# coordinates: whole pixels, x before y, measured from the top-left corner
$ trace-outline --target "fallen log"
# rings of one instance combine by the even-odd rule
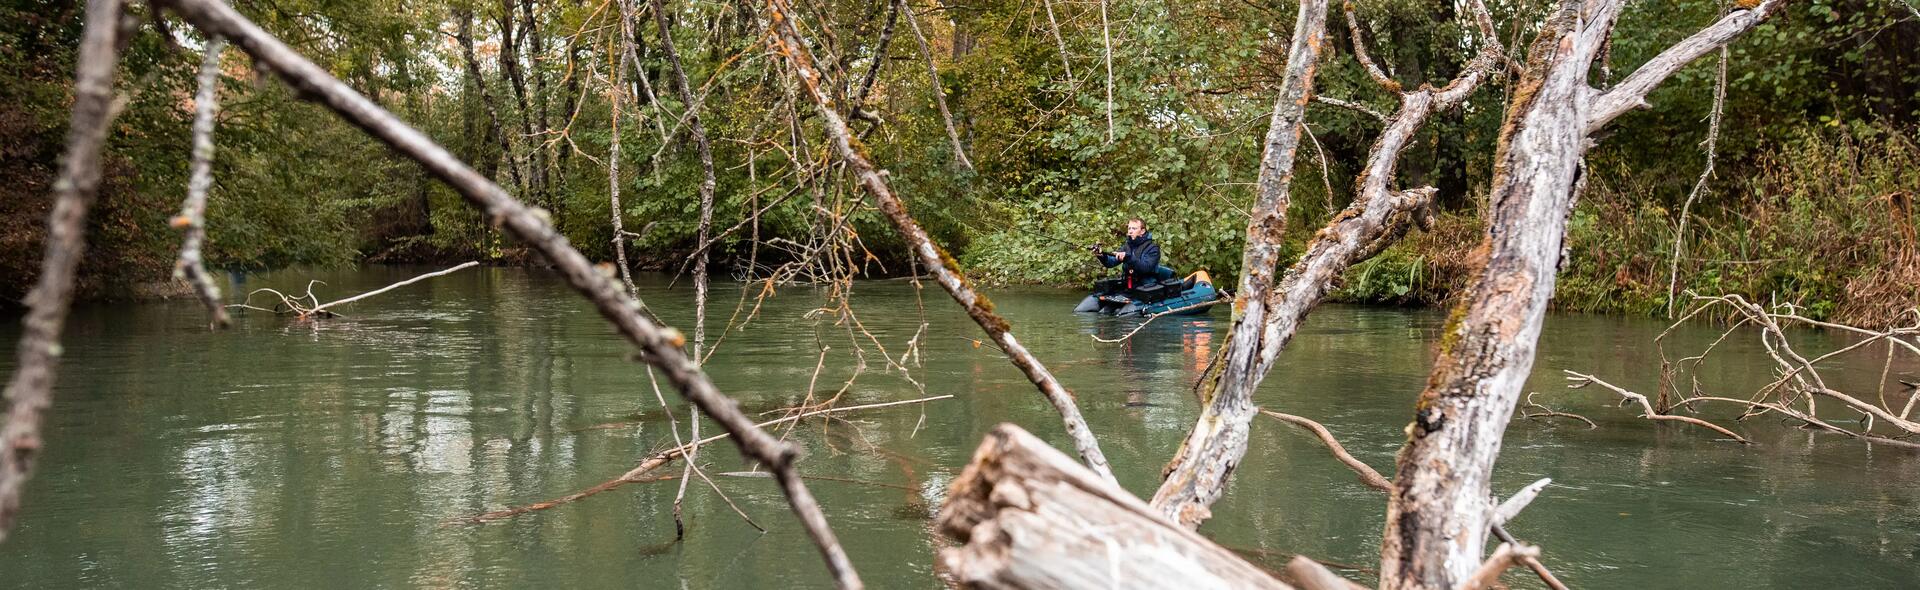
[[[1017,426],[1003,423],[990,431],[952,487],[936,519],[936,528],[961,544],[940,551],[940,562],[963,588],[1291,588],[1258,567],[1196,533],[1166,518],[1147,504]]]

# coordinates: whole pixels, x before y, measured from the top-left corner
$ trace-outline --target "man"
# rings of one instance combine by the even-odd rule
[[[1122,265],[1123,288],[1128,288],[1157,278],[1161,257],[1160,247],[1155,243],[1143,220],[1136,217],[1128,220],[1126,233],[1127,239],[1123,250],[1112,252],[1102,252],[1097,245],[1092,249],[1102,265],[1109,268]]]

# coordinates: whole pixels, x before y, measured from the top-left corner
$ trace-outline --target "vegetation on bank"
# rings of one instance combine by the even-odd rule
[[[833,29],[825,58],[856,77],[880,63],[867,106],[884,124],[858,123],[874,158],[930,231],[986,282],[1082,283],[1103,272],[1074,243],[1105,242],[1128,215],[1146,216],[1175,266],[1230,280],[1239,260],[1259,149],[1294,9],[1286,2],[1111,2],[1112,123],[1110,128],[1099,6],[1056,2],[1059,35],[1037,3],[914,4],[972,169],[957,165],[918,46],[902,24],[881,53],[888,2],[839,0],[808,8]],[[1920,298],[1913,201],[1920,191],[1920,19],[1902,0],[1818,0],[1796,4],[1733,44],[1717,170],[1693,211],[1678,288],[1800,302],[1812,315],[1871,325],[1890,322]],[[583,25],[594,17],[595,3],[537,2],[524,14],[499,3],[290,0],[265,7],[237,4],[261,24],[520,194],[549,208],[568,238],[596,259],[611,259],[606,157],[612,135],[605,85],[614,56]],[[528,263],[527,255],[420,170],[275,84],[256,84],[244,57],[229,55],[209,217],[209,262],[240,269],[462,258]],[[1588,161],[1590,181],[1572,222],[1557,304],[1564,308],[1642,314],[1664,311],[1677,213],[1706,160],[1701,148],[1716,70],[1711,57],[1683,71],[1649,97],[1660,108],[1624,117]],[[700,112],[716,142],[718,229],[778,200],[760,220],[761,263],[784,256],[775,239],[805,242],[819,208],[845,212],[882,271],[906,272],[904,253],[883,223],[839,177],[796,187],[790,155],[820,149],[820,137],[799,136],[799,150],[766,106],[784,101],[777,60],[766,59],[747,3],[697,1],[675,4],[675,43],[694,83],[710,90]],[[120,83],[128,105],[111,138],[105,188],[90,223],[82,295],[117,298],[169,277],[175,235],[165,225],[184,191],[196,39],[171,32],[136,36]],[[0,298],[12,303],[31,284],[69,97],[81,2],[70,0],[0,2],[0,156]],[[1439,187],[1439,223],[1352,270],[1337,299],[1422,306],[1444,300],[1469,274],[1507,81],[1498,78],[1458,111],[1437,116],[1401,162],[1398,185]],[[694,246],[700,162],[683,133],[669,135],[685,105],[674,99],[656,31],[642,26],[640,59],[655,93],[621,129],[623,217],[641,264],[673,268]],[[1354,176],[1380,122],[1351,110],[1313,104],[1289,217],[1295,245],[1352,198]],[[1379,60],[1401,79],[1446,80],[1471,56],[1450,1],[1356,3]],[[1628,12],[1608,59],[1617,76],[1713,18],[1723,7],[1703,1]],[[1351,56],[1336,52],[1323,62],[1318,94],[1392,111]],[[744,229],[716,245],[716,263],[741,271],[753,245]],[[1537,22],[1547,4],[1517,1],[1493,5],[1497,22]],[[455,33],[461,13],[470,13],[480,79],[472,78]],[[487,131],[494,116],[509,133],[507,150]],[[545,186],[513,176],[544,165]],[[1343,27],[1331,28],[1329,47],[1349,47]],[[518,86],[506,74],[507,60],[525,74]],[[1515,26],[1511,46],[1533,34]],[[518,50],[502,55],[510,28]]]

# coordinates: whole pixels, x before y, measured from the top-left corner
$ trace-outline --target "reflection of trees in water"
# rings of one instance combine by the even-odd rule
[[[1203,374],[1209,361],[1215,353],[1215,332],[1217,325],[1212,319],[1203,316],[1188,318],[1164,318],[1146,326],[1119,343],[1094,345],[1109,351],[1113,369],[1118,372],[1125,405],[1151,429],[1182,430],[1189,417],[1184,410],[1192,384]],[[1108,339],[1120,338],[1140,326],[1141,320],[1101,317],[1086,320],[1092,335]]]

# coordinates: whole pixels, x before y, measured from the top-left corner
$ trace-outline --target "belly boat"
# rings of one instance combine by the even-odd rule
[[[1094,292],[1085,297],[1075,309],[1076,312],[1138,317],[1150,317],[1163,314],[1186,315],[1199,315],[1207,313],[1212,307],[1206,304],[1222,297],[1205,271],[1198,271],[1182,279],[1172,278],[1172,270],[1162,267],[1160,275],[1155,280],[1128,288],[1121,279],[1106,279],[1095,282]]]

